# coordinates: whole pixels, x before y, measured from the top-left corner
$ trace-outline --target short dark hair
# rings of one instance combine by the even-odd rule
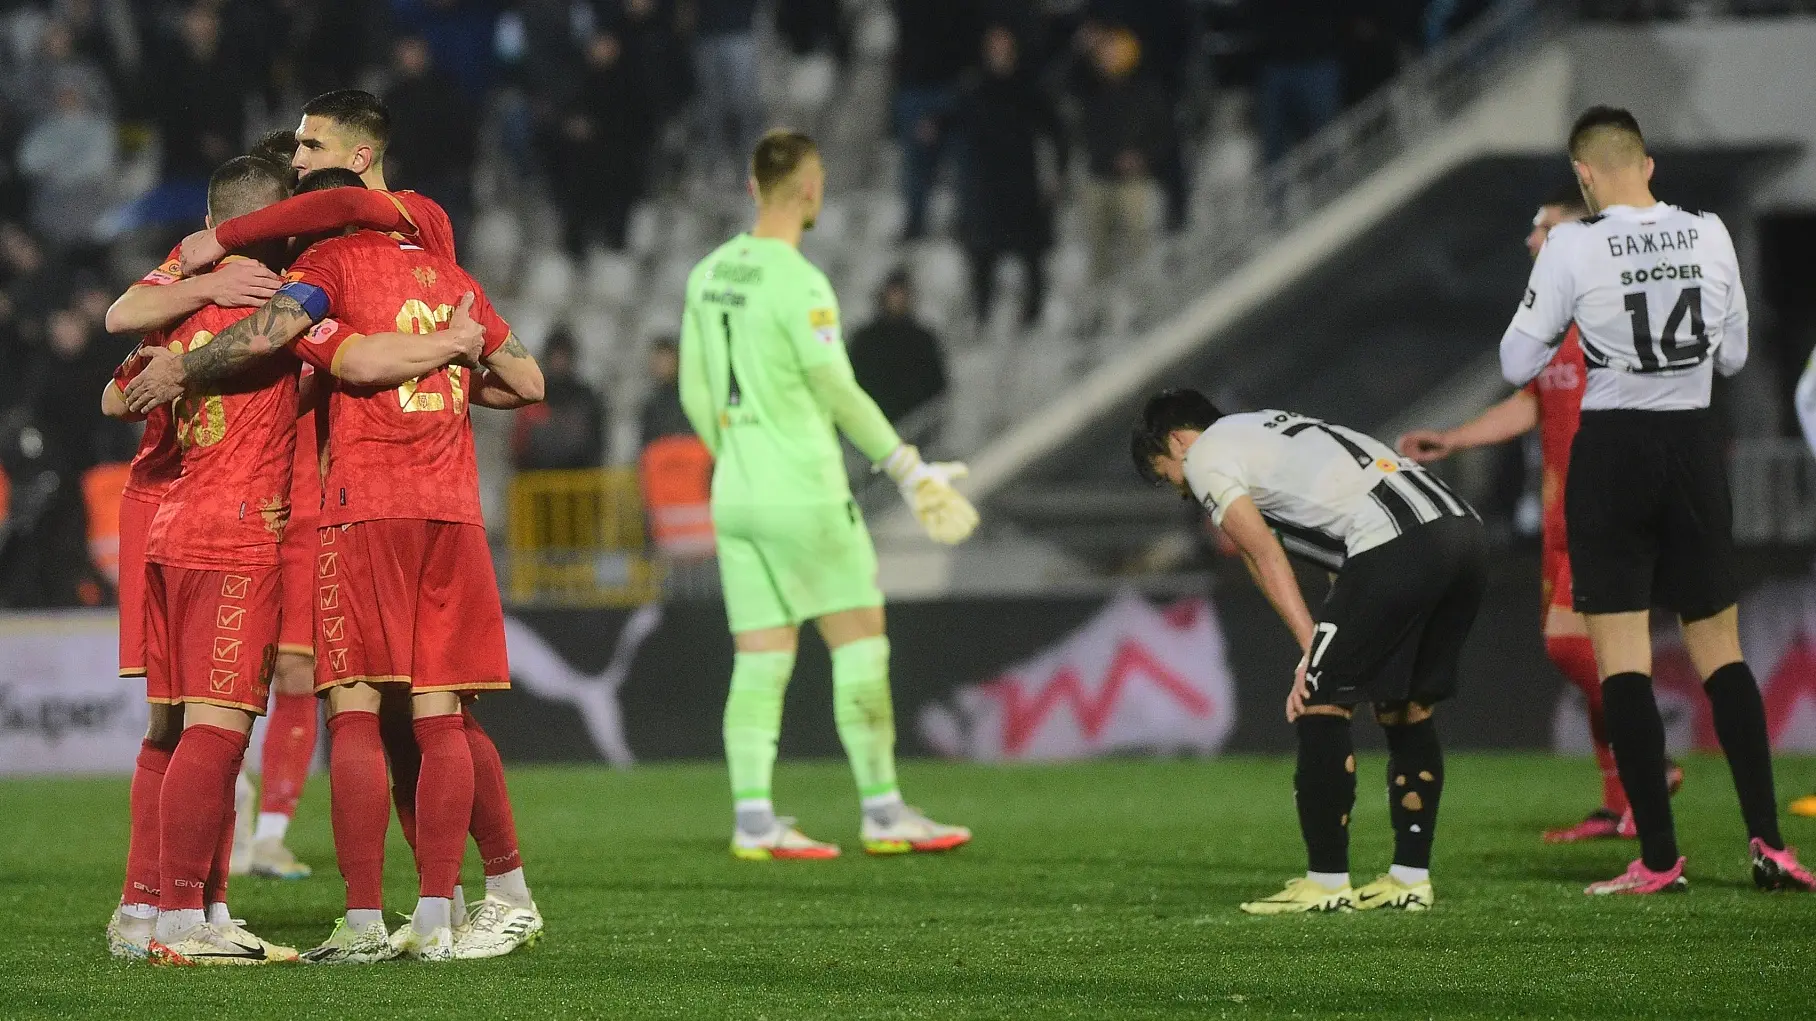
[[[802,133],[786,129],[773,129],[763,135],[754,148],[750,161],[751,173],[760,196],[769,196],[777,186],[791,178],[809,156],[817,155],[817,145],[812,138]]]
[[[240,156],[229,160],[214,171],[208,182],[207,195],[208,211],[216,223],[261,208],[283,198],[289,186],[285,169],[268,160],[252,156]]]
[[[346,168],[331,167],[312,171],[298,180],[294,188],[294,193],[298,195],[338,188],[348,187],[365,189],[366,185],[358,173]]]
[[[1573,183],[1558,186],[1554,191],[1550,193],[1542,205],[1549,207],[1557,207],[1563,209],[1566,213],[1579,218],[1588,215],[1589,210],[1581,192],[1580,186]]]
[[[388,142],[391,129],[391,116],[383,101],[371,93],[355,89],[341,89],[322,94],[309,101],[303,108],[303,115],[323,117],[368,139],[381,155]]]
[[[276,129],[263,134],[249,151],[247,155],[268,160],[289,167],[297,147],[294,129]]]
[[[1569,136],[1569,150],[1572,160],[1585,160],[1588,150],[1604,140],[1617,141],[1623,148],[1632,147],[1643,157],[1645,152],[1644,136],[1634,115],[1626,109],[1598,104],[1585,110],[1574,123]]]
[[[1202,431],[1222,417],[1222,413],[1201,392],[1188,388],[1174,388],[1158,392],[1147,401],[1131,432],[1131,457],[1140,476],[1151,485],[1163,481],[1153,468],[1153,459],[1169,454],[1169,437],[1173,431],[1185,429]]]

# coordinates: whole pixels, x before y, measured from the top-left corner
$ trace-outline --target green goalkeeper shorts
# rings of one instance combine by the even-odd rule
[[[854,501],[840,503],[787,506],[713,506],[723,593],[732,633],[794,625],[840,611],[883,605],[876,554],[862,516]]]

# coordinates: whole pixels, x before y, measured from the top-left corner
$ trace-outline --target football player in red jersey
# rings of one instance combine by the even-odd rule
[[[535,938],[542,924],[517,864],[515,829],[487,833],[475,804],[475,754],[463,716],[462,695],[509,686],[501,609],[480,510],[468,402],[510,408],[542,399],[541,370],[481,295],[472,313],[488,334],[478,373],[444,359],[422,363],[413,379],[393,389],[378,389],[349,358],[372,347],[362,334],[391,329],[433,336],[439,322],[463,322],[477,285],[449,259],[371,230],[318,242],[291,268],[286,286],[264,308],[203,351],[155,365],[127,390],[134,405],[166,398],[186,384],[218,378],[309,332],[297,349],[309,362],[337,376],[329,396],[328,465],[317,571],[317,685],[328,692],[337,855],[348,886],[348,911],[326,943],[309,953],[310,961],[365,962],[404,952],[427,960],[495,956]],[[384,828],[388,817],[379,737],[380,687],[408,687],[422,759],[414,804],[420,899],[411,924],[391,940],[383,930],[381,882]],[[487,864],[488,896],[455,944],[452,899],[469,824]],[[511,865],[503,876],[492,874],[499,859]]]
[[[144,428],[121,499],[118,602],[119,606],[119,675],[126,678],[146,676],[145,607],[145,544],[159,503],[181,469],[170,407],[153,408],[146,416],[132,416],[127,412],[122,391],[144,361],[136,352],[120,368],[102,396],[103,410],[118,418],[143,418]],[[130,830],[126,873],[121,902],[106,928],[110,953],[117,958],[144,958],[156,918],[159,888],[158,823],[161,784],[180,733],[180,719],[164,705],[152,703],[146,733],[136,763],[129,796]],[[161,347],[166,342],[160,333],[146,337],[146,343]]]
[[[1417,430],[1401,436],[1397,444],[1401,453],[1421,463],[1433,463],[1461,450],[1502,443],[1540,428],[1542,457],[1542,591],[1545,609],[1543,631],[1548,658],[1584,695],[1603,787],[1602,804],[1576,825],[1545,831],[1544,841],[1555,843],[1634,836],[1628,805],[1603,724],[1600,678],[1584,620],[1573,608],[1572,579],[1564,515],[1565,482],[1587,374],[1576,327],[1573,323],[1563,338],[1558,354],[1538,378],[1468,423],[1447,431]],[[1588,215],[1579,189],[1574,184],[1554,194],[1538,211],[1525,244],[1535,259],[1554,225]],[[1681,784],[1682,769],[1671,763],[1672,790]]]
[[[296,132],[292,167],[305,176],[324,169],[352,170],[366,188],[332,188],[301,195],[191,235],[182,243],[179,272],[209,264],[224,251],[223,245],[235,247],[274,238],[317,235],[352,225],[407,236],[428,251],[455,262],[453,232],[446,213],[431,199],[417,192],[385,192],[384,155],[390,132],[390,114],[380,99],[360,90],[337,90],[309,101]],[[467,735],[477,773],[473,833],[480,847],[489,897],[466,927],[493,930],[506,923],[506,916],[492,900],[493,893],[517,902],[528,900],[518,849],[505,841],[516,834],[501,759],[493,742],[470,712],[465,714]],[[384,742],[392,764],[393,792],[405,835],[414,843],[416,756],[408,728],[385,727]],[[456,889],[456,917],[466,918],[462,894]]]

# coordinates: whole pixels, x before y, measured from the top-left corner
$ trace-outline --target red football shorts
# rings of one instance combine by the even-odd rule
[[[146,591],[147,701],[170,704],[195,702],[264,713],[276,656],[281,601],[279,569],[272,567],[233,571],[187,569],[152,563],[148,565]]]
[[[146,567],[145,555],[149,529],[158,507],[158,502],[127,493],[121,499],[119,526],[119,671],[120,676],[144,676],[147,672],[145,603]]]
[[[319,531],[312,518],[305,520],[292,519],[279,548],[282,608],[278,646],[279,652],[313,656],[316,626],[314,617],[316,552],[319,542]]]
[[[510,687],[501,604],[485,532],[482,526],[411,519],[381,519],[321,528],[316,572],[318,628],[316,674],[317,691],[348,683],[409,684],[414,692],[499,690]]]

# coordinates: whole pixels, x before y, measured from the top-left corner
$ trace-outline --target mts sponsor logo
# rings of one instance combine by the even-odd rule
[[[1218,622],[1207,601],[1188,598],[1160,610],[1130,590],[1111,599],[1096,616],[1046,650],[984,682],[959,689],[949,701],[924,707],[917,722],[924,741],[944,755],[981,760],[1056,760],[1129,753],[1210,754],[1221,748],[1234,725],[1234,693]]]

